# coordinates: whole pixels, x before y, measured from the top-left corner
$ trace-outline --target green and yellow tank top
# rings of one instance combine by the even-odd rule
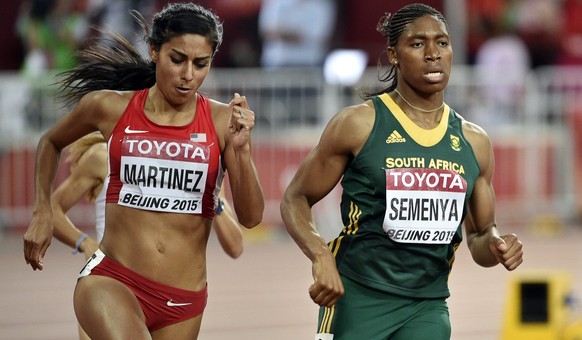
[[[375,109],[375,122],[369,137],[359,154],[349,161],[342,182],[341,214],[344,226],[338,237],[329,243],[340,273],[369,287],[403,296],[426,298],[449,297],[447,280],[454,260],[455,251],[462,240],[462,223],[466,213],[466,205],[480,171],[476,157],[462,130],[462,118],[445,104],[442,120],[436,128],[428,130],[419,127],[411,121],[390,96],[385,94],[372,98]]]

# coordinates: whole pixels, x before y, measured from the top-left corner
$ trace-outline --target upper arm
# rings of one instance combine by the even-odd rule
[[[56,188],[52,195],[52,203],[53,207],[65,212],[70,209],[83,198],[102,185],[104,180],[107,175],[107,157],[104,143],[95,144],[81,156],[76,165],[72,167],[70,175]]]
[[[227,139],[230,134],[228,128],[228,123],[230,116],[231,112],[229,107],[224,103],[212,100],[208,100],[210,101],[212,117],[220,147],[221,153],[223,153],[223,158],[226,150]]]
[[[121,92],[104,90],[100,91],[91,92],[82,97],[72,110],[62,118],[43,135],[59,150],[60,150],[87,134],[96,131],[100,131],[106,140],[107,140],[119,118],[124,111],[128,103],[131,96],[131,92]]]
[[[323,132],[319,142],[307,155],[285,192],[287,196],[300,196],[305,198],[310,206],[313,205],[324,197],[337,185],[343,174],[350,158],[356,156],[368,137],[372,127],[374,118],[374,109],[367,104],[363,104],[346,108],[338,113],[330,122]]]
[[[495,166],[495,162],[492,143],[486,133],[480,128],[467,122],[464,128],[464,132],[474,151],[480,168],[480,173],[475,183],[473,191],[468,203],[468,213],[465,220],[465,229],[468,236],[484,232],[489,228],[495,225],[495,194],[492,181]]]

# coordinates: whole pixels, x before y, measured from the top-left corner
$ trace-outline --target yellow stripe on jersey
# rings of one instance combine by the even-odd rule
[[[449,273],[447,276],[447,283],[450,276],[450,274],[452,270],[452,267],[456,258],[456,252],[460,244],[461,243],[456,243],[454,244],[453,245],[453,251],[454,249],[453,256],[449,259],[448,264],[449,262]]]
[[[392,113],[408,134],[420,145],[426,147],[430,147],[436,145],[444,137],[447,130],[450,111],[450,107],[445,104],[443,113],[440,121],[437,127],[429,130],[420,127],[412,121],[387,93],[385,93],[379,96],[379,97]]]
[[[349,212],[350,225],[348,229],[348,234],[352,234],[350,235],[356,234],[359,228],[359,218],[362,214],[362,212],[352,201],[350,204],[350,214]]]
[[[460,244],[461,243],[457,243],[453,244],[453,255],[449,261],[449,266],[452,267],[456,257],[456,252]]]
[[[354,202],[350,202],[349,222],[351,222],[343,228],[343,233],[347,235],[352,235],[356,234],[359,228],[359,219],[362,214],[362,212],[357,205],[354,204]],[[336,256],[339,250],[341,242],[344,236],[341,236],[330,242],[329,247],[333,255]]]
[[[328,307],[324,307],[324,312],[321,323],[318,333],[330,333],[331,329],[332,322],[335,311],[335,305],[330,308]]]

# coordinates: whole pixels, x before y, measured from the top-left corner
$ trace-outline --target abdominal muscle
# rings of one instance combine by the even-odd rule
[[[161,213],[125,207],[109,203],[106,208],[106,220],[104,236],[100,246],[105,255],[142,276],[162,284],[177,288],[194,291],[202,290],[206,285],[206,248],[211,226],[211,220],[197,215],[185,214]]]

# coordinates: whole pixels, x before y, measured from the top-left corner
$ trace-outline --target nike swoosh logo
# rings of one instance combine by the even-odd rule
[[[167,301],[167,306],[172,307],[176,307],[190,305],[193,303],[176,303],[171,300]]]
[[[125,133],[129,134],[140,133],[146,133],[150,131],[144,130],[133,130],[129,127],[131,126],[127,126],[125,130]]]

